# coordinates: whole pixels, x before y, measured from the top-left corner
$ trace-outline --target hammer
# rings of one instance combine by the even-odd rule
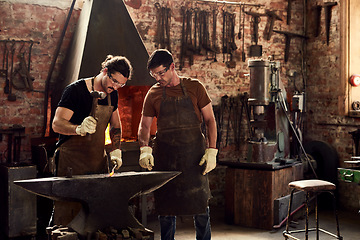
[[[90,116],[94,117],[97,121],[97,118],[95,116],[95,112],[98,105],[98,99],[101,98],[99,99],[103,99],[108,95],[105,92],[93,91],[91,92],[90,93],[90,94],[93,98],[92,104],[92,108],[90,114]],[[88,139],[89,140],[91,139],[91,135],[90,134],[86,136]]]
[[[98,99],[101,98],[99,99],[103,99],[108,95],[105,92],[93,91],[89,93],[93,97],[92,108],[90,114],[91,117],[92,115],[95,119],[95,111],[98,104]]]
[[[287,62],[288,60],[290,46],[291,40],[294,37],[300,37],[305,39],[307,38],[306,36],[295,33],[288,32],[284,31],[273,30],[274,32],[279,33],[285,35],[285,39],[286,41],[285,46],[284,61]]]

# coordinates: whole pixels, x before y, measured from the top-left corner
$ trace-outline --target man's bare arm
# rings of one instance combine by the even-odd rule
[[[201,110],[205,124],[206,124],[208,131],[208,136],[209,148],[216,148],[217,134],[217,128],[213,110],[212,105],[210,102],[209,104],[202,108]]]
[[[62,107],[58,107],[56,110],[54,118],[52,124],[53,131],[60,134],[67,135],[77,135],[76,130],[77,125],[70,122],[70,120],[73,114],[73,111],[69,109]]]
[[[148,146],[150,138],[150,131],[153,119],[153,117],[142,116],[140,121],[138,133],[138,139],[140,147],[144,146]]]

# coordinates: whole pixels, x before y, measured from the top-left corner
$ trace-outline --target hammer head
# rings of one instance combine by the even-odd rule
[[[93,91],[89,94],[94,98],[99,98],[104,99],[107,95],[105,92]]]

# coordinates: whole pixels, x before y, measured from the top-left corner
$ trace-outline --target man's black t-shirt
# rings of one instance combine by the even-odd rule
[[[70,120],[71,123],[75,124],[80,125],[84,119],[89,115],[91,111],[93,98],[87,88],[86,83],[84,79],[81,79],[77,81],[70,84],[65,88],[61,98],[58,104],[58,107],[63,107],[72,110],[74,113]],[[118,91],[114,91],[110,93],[111,101],[111,105],[114,106],[113,112],[117,109],[118,105]],[[57,144],[58,146],[67,140],[70,136],[59,134],[59,140]],[[98,104],[101,105],[107,105],[108,103],[107,98],[104,99],[100,100],[99,99]]]

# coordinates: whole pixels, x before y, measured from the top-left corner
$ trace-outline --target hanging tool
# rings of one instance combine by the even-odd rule
[[[3,64],[3,68],[1,72],[3,76],[5,79],[4,93],[7,94],[9,94],[9,87],[8,70],[9,65],[8,61],[9,53],[7,46],[7,41],[4,41],[4,47]]]
[[[263,16],[265,15],[260,13],[249,11],[245,11],[245,13],[251,16],[252,20],[251,19],[252,29],[252,41],[256,44],[250,46],[250,55],[251,57],[255,57],[262,56],[262,45],[258,45],[258,41],[259,35],[258,30],[258,26],[261,20],[261,16]]]
[[[186,21],[185,40],[185,54],[188,58],[189,64],[190,66],[193,65],[193,55],[195,51],[194,46],[193,48],[192,33],[192,19],[193,9],[187,9],[186,14]]]
[[[322,5],[320,5],[316,6],[316,21],[315,36],[317,37],[320,33],[320,25],[321,13],[321,9],[324,8],[325,16],[325,25],[326,35],[327,45],[329,45],[330,33],[331,14],[332,8],[333,7],[337,5],[337,2],[326,2]]]
[[[192,30],[192,9],[186,9],[185,7],[181,7],[182,21],[183,19],[182,26],[182,35],[181,42],[180,57],[180,61],[179,68],[181,71],[185,64],[185,58],[188,58],[189,64],[190,65],[194,64],[193,63],[193,54],[195,50],[192,44],[192,36],[191,38]]]
[[[200,9],[196,8],[194,10],[194,35],[193,37],[194,41],[194,45],[195,53],[197,53],[197,55],[200,51],[198,47],[198,27],[199,23],[198,25],[199,19],[199,10]]]
[[[316,7],[315,5],[315,33],[315,37],[318,37],[320,33],[320,29],[321,15],[322,6],[321,5],[317,5]]]
[[[274,12],[276,11],[266,10],[267,20],[267,21],[264,32],[264,39],[269,40],[270,40],[271,37],[273,32],[274,22],[277,20],[282,21],[282,19]]]
[[[245,20],[244,7],[246,6],[242,5],[242,9],[241,10],[243,19],[242,20],[242,60],[244,63],[246,59],[245,48],[245,42],[244,37],[245,27],[244,29],[245,24]]]
[[[25,57],[26,50],[24,49],[25,43],[25,41],[20,42],[22,43],[21,47],[17,56],[19,60],[19,64],[15,69],[13,73],[12,80],[12,84],[15,89],[20,90],[32,91],[33,87],[32,83],[34,80],[34,78],[30,76],[29,68],[27,63]],[[30,48],[29,46],[29,50],[30,52]]]
[[[241,23],[242,17],[241,19],[242,15],[242,12],[241,14],[242,11],[241,12],[242,9],[242,3],[240,3],[239,19],[239,24],[238,35],[237,35],[239,40],[240,38],[241,40],[242,35],[241,30]]]
[[[161,25],[162,16],[161,11],[161,5],[157,2],[156,1],[155,6],[157,13],[156,19],[157,23],[157,26],[155,38],[155,47],[158,48],[159,46],[160,40],[161,42],[160,38],[162,34],[161,33],[162,28]]]
[[[291,20],[291,16],[292,6],[291,7],[292,3],[293,0],[288,0],[287,11],[287,25],[289,25]]]
[[[213,22],[212,37],[212,49],[214,56],[214,62],[217,62],[216,54],[218,51],[218,47],[216,43],[216,38],[217,18],[218,11],[217,9],[213,9],[212,13],[213,18]]]
[[[285,36],[285,46],[284,61],[286,62],[288,61],[289,53],[290,46],[291,40],[293,37],[299,37],[305,39],[307,39],[308,38],[304,35],[299,34],[295,33],[287,32],[286,31],[272,30],[277,33],[282,34]]]
[[[157,20],[156,18],[157,25],[155,39],[155,47],[160,48],[165,48],[170,51],[171,51],[170,40],[170,26],[171,12],[170,8],[164,7],[162,7],[158,2],[154,4],[157,12]]]
[[[15,47],[15,41],[12,41],[12,44],[10,49],[11,51],[11,63],[10,67],[11,67],[10,71],[10,75],[9,88],[8,101],[16,101],[16,95],[12,93],[12,87],[14,68],[14,63]]]
[[[171,9],[166,7],[162,7],[158,2],[154,4],[157,12],[157,29],[155,39],[155,47],[160,48],[165,48],[170,51],[171,51],[170,40],[170,25],[171,13]]]
[[[326,33],[327,45],[329,45],[330,31],[331,15],[331,11],[333,6],[337,5],[337,2],[327,2],[322,6],[324,7],[325,15],[325,19]]]
[[[171,52],[171,48],[170,33],[170,28],[171,14],[171,10],[170,8],[166,8],[165,11],[165,25],[166,35],[165,44],[167,49]]]
[[[223,26],[222,45],[223,61],[225,62],[226,66],[230,68],[234,68],[236,66],[236,62],[233,59],[233,53],[237,48],[236,44],[235,43],[235,14],[231,13],[228,12],[223,10]]]
[[[6,64],[6,62],[7,58],[6,60],[7,48],[7,43],[8,42],[4,41],[4,47],[3,56],[2,65],[2,69],[0,69],[0,77],[4,77],[6,80],[8,70]]]

